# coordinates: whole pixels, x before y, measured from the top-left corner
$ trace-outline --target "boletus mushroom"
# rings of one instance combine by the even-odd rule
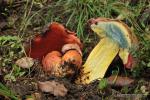
[[[94,18],[89,20],[90,26],[93,31],[99,36],[100,40],[100,41],[95,47],[90,54],[87,59],[81,70],[80,76],[77,78],[76,83],[83,84],[88,84],[94,81],[95,80],[99,79],[99,80],[103,78],[109,66],[113,60],[116,56],[118,54],[122,60],[125,67],[129,69],[131,68],[132,62],[132,58],[130,51],[132,49],[137,46],[134,45],[137,45],[137,39],[135,35],[133,34],[128,26],[119,20],[104,18],[98,18],[94,19]]]

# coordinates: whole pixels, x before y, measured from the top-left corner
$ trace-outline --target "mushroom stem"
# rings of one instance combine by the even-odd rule
[[[77,79],[76,83],[88,84],[89,83],[97,79],[99,79],[103,78],[108,68],[112,61],[115,57],[119,51],[119,44],[111,39],[109,38],[103,38],[96,46],[92,51],[88,57],[84,65],[83,64],[83,69],[81,69],[81,76]]]

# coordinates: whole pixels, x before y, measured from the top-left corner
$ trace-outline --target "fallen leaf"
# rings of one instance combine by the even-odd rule
[[[33,66],[34,62],[33,58],[28,57],[24,57],[20,59],[19,58],[16,62],[16,66],[17,65],[22,68],[29,68]]]
[[[131,85],[134,81],[134,80],[128,77],[126,77],[111,75],[113,76],[110,76],[107,80],[109,85],[115,86],[119,86],[124,87],[122,86],[127,86]]]
[[[68,90],[66,89],[64,85],[59,83],[55,81],[47,81],[43,82],[38,82],[39,89],[43,92],[47,92],[53,94],[55,96],[65,96],[66,95]]]

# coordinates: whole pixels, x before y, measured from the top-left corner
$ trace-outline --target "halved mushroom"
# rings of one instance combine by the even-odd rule
[[[109,66],[118,53],[124,64],[126,68],[130,68],[130,67],[132,63],[132,58],[130,53],[130,49],[136,47],[134,46],[137,42],[136,36],[132,33],[128,26],[122,22],[118,20],[111,19],[105,18],[98,18],[96,19],[92,19],[89,21],[91,25],[90,25],[92,30],[102,39],[100,41],[92,51],[88,57],[81,71],[80,75],[76,81],[76,83],[87,84],[95,80],[103,78]]]

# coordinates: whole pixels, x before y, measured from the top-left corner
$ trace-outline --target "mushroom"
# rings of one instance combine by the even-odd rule
[[[81,68],[82,62],[82,53],[79,46],[76,44],[67,44],[62,47],[62,51],[64,54],[62,58],[62,65],[64,66],[63,69],[63,74],[72,76],[73,75]]]
[[[42,62],[43,68],[44,71],[51,75],[60,76],[62,75],[61,60],[61,56],[62,56],[60,52],[56,51],[53,51],[49,53],[43,58]]]
[[[62,57],[62,54],[58,51],[53,51],[49,53],[43,58],[42,62],[43,66],[43,70],[51,75],[58,76],[67,76],[65,75],[73,76],[76,72],[77,71],[78,71],[81,66],[82,62],[82,53],[79,46],[76,44],[65,44],[62,48],[62,50],[61,50],[64,55]]]
[[[74,43],[75,44],[72,43],[70,44],[65,44],[62,48],[62,50],[61,50],[64,55],[67,51],[71,50],[75,50],[79,52],[78,53],[82,56],[81,47],[80,49],[79,45]]]
[[[26,51],[28,56],[32,57],[33,58],[42,60],[43,57],[48,53],[52,51],[57,51],[61,52],[61,49],[64,44],[72,43],[76,43],[77,44],[82,48],[82,44],[79,39],[80,38],[75,37],[76,33],[70,31],[63,26],[63,25],[56,22],[54,22],[49,25],[48,26],[44,33],[40,35],[38,35],[32,40],[31,45]]]
[[[95,80],[99,79],[99,80],[103,78],[109,66],[113,60],[116,56],[118,53],[126,68],[130,68],[130,67],[132,64],[132,59],[130,51],[130,49],[133,49],[137,43],[137,39],[136,37],[131,31],[127,25],[122,22],[118,20],[105,18],[95,18],[97,19],[93,19],[89,20],[90,26],[93,31],[99,36],[101,40],[100,41],[95,47],[90,54],[87,59],[85,63],[81,69],[80,76],[77,78],[76,83],[83,84],[88,84],[94,81]]]

